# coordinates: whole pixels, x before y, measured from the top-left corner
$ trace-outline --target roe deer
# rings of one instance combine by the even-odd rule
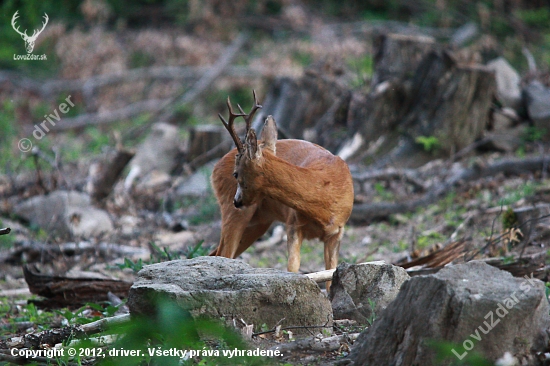
[[[277,140],[277,127],[273,116],[267,116],[261,136],[261,140],[257,141],[255,130],[250,128],[252,118],[260,107],[254,91],[254,105],[248,115],[238,106],[240,113],[235,113],[228,97],[229,121],[219,116],[237,147],[225,155],[214,167],[211,179],[213,188],[221,210],[222,218],[221,239],[218,247],[210,254],[230,258],[236,258],[266,232],[274,220],[286,223],[288,254],[288,271],[298,272],[300,265],[300,249],[303,239],[318,238],[324,242],[324,257],[326,269],[333,269],[337,266],[340,242],[345,224],[351,214],[354,196],[352,178],[347,164],[324,148],[306,141],[293,139]],[[246,137],[244,145],[235,132],[234,122],[237,117],[243,117],[246,123]]]

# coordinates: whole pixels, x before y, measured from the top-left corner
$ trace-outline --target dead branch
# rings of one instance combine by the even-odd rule
[[[62,328],[52,329],[36,333],[32,333],[0,341],[0,350],[8,350],[14,348],[39,348],[44,345],[48,345],[52,347],[70,338],[80,338],[88,335],[95,334],[108,329],[112,327],[126,323],[130,321],[130,314],[125,314],[108,318],[104,318],[84,325],[73,325]]]
[[[167,107],[165,113],[161,116],[160,121],[166,121],[173,115],[175,103],[182,105],[187,104],[194,100],[208,88],[212,82],[218,78],[238,53],[239,51],[244,45],[249,37],[245,34],[241,33],[224,52],[212,67],[208,69],[194,85],[180,96],[175,97],[172,102]]]
[[[12,72],[4,71],[0,71],[0,83],[5,82],[9,82],[19,89],[31,91],[40,95],[44,98],[48,98],[59,94],[60,93],[81,92],[86,96],[91,96],[100,88],[112,85],[148,80],[184,81],[197,79],[210,68],[206,66],[189,66],[185,67],[169,66],[165,67],[155,67],[131,69],[119,74],[99,75],[85,79],[71,80],[50,80],[43,82],[39,82]],[[258,72],[247,67],[239,66],[227,67],[225,73],[231,76],[238,77],[256,77],[261,76]]]
[[[357,182],[362,183],[367,180],[382,180],[397,179],[401,179],[424,191],[427,189],[425,185],[420,178],[418,172],[412,169],[404,169],[386,168],[388,169],[371,170],[359,173],[352,173],[353,180]]]
[[[22,288],[18,289],[14,289],[2,290],[0,292],[0,297],[12,297],[26,295],[31,295],[31,294],[28,288]]]
[[[490,165],[475,164],[472,168],[461,168],[442,183],[430,189],[428,193],[418,199],[409,201],[393,203],[388,202],[376,203],[355,204],[350,219],[357,222],[388,217],[393,214],[413,211],[420,207],[426,206],[433,203],[446,194],[453,188],[458,185],[470,181],[484,177],[491,176],[501,173],[511,175],[537,171],[543,169],[546,158],[541,156],[521,159],[512,158],[503,160]]]
[[[401,261],[394,264],[405,269],[412,268],[418,266],[424,266],[424,268],[435,268],[442,267],[463,256],[465,251],[465,247],[466,241],[460,240],[451,243],[444,247],[429,254],[407,262]]]
[[[352,333],[350,334],[345,334],[333,336],[325,338],[313,337],[280,344],[271,348],[272,351],[278,350],[284,354],[298,350],[309,350],[319,352],[335,351],[339,349],[344,343],[350,345],[356,340],[360,333]]]
[[[21,262],[22,256],[25,255],[28,263],[30,258],[42,256],[44,254],[48,254],[52,257],[59,254],[68,255],[77,255],[85,253],[94,253],[101,256],[130,257],[136,256],[143,257],[147,257],[151,254],[148,249],[104,242],[96,244],[89,242],[80,242],[76,243],[72,242],[54,245],[30,241],[26,241],[19,244],[14,248],[9,251],[0,253],[0,263],[10,262],[11,263],[17,263]]]
[[[115,156],[107,162],[103,163],[96,175],[92,178],[91,187],[91,196],[94,201],[99,202],[108,197],[125,167],[135,154],[135,152],[126,150],[118,150]]]
[[[149,122],[138,128],[126,134],[123,140],[130,139],[135,139],[149,129],[153,123],[159,122],[164,122],[170,119],[175,112],[176,105],[182,105],[190,103],[203,93],[218,76],[225,70],[247,41],[248,36],[241,33],[226,49],[220,58],[216,62],[190,89],[186,89],[177,95],[164,102],[160,108],[155,111],[149,118]],[[162,111],[163,114],[159,116]]]
[[[51,130],[56,131],[61,131],[86,127],[89,125],[100,125],[128,119],[135,117],[143,113],[149,113],[159,111],[166,105],[171,102],[171,98],[166,99],[155,99],[137,102],[125,107],[111,111],[87,114],[83,114],[73,118],[64,118],[62,122],[50,127]]]

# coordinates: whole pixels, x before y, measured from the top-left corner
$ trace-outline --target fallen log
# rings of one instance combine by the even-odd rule
[[[51,275],[41,274],[37,268],[26,264],[23,269],[25,280],[29,287],[31,293],[45,297],[45,300],[37,302],[42,306],[50,308],[54,307],[77,306],[90,302],[94,302],[107,301],[109,291],[121,298],[126,298],[132,283],[127,282],[114,279],[107,279],[98,275],[98,278],[92,278],[85,276],[78,278],[74,278],[62,275]]]

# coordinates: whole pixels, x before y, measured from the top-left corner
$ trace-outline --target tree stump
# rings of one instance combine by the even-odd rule
[[[328,63],[314,67],[306,71],[301,79],[282,78],[275,80],[268,92],[264,101],[262,113],[257,116],[252,125],[259,133],[263,125],[263,120],[267,114],[273,115],[278,126],[280,138],[291,138],[306,139],[319,144],[330,150],[334,151],[341,141],[333,138],[341,134],[345,135],[347,113],[351,93],[340,78],[343,74],[343,70]]]
[[[373,43],[374,48],[376,51],[374,58],[374,70],[372,81],[372,87],[385,81],[391,81],[400,80],[411,77],[426,54],[435,49],[436,43],[434,38],[426,36],[395,34],[384,34],[375,36]]]
[[[222,141],[226,130],[222,126],[210,125],[199,125],[201,126],[196,126],[190,129],[189,134],[189,145],[187,157],[187,160],[190,161],[204,153],[209,151],[219,145]],[[223,156],[222,152],[219,157]],[[212,157],[216,158],[217,156]]]
[[[434,154],[430,148],[437,148],[436,155],[448,155],[468,146],[481,137],[489,121],[491,105],[496,91],[495,75],[485,66],[458,63],[449,51],[441,51],[431,38],[390,35],[381,38],[377,43],[375,70],[371,91],[366,92],[355,92],[350,102],[347,125],[350,130],[359,132],[368,146],[382,136],[399,134],[400,138],[388,139],[373,152],[368,153],[376,160],[391,162],[394,166],[409,167],[416,165],[415,160],[421,161],[425,160],[425,149]],[[432,138],[435,146],[416,146],[415,141],[420,137]],[[390,155],[391,159],[378,159]],[[364,159],[365,155],[358,154],[360,159]],[[383,167],[385,163],[377,167]]]
[[[428,54],[420,64],[413,78],[407,101],[404,106],[405,114],[400,125],[406,133],[414,138],[421,136],[434,136],[439,143],[439,148],[446,153],[453,153],[471,144],[482,135],[489,121],[491,105],[496,93],[496,83],[494,75],[487,67],[480,65],[459,65],[447,51],[433,51]]]

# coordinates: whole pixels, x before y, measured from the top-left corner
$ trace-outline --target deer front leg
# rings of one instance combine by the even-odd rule
[[[257,240],[268,230],[271,225],[271,222],[267,223],[261,223],[250,226],[247,227],[242,235],[235,257],[237,257],[248,248]]]
[[[298,272],[300,267],[301,254],[300,252],[301,246],[303,239],[303,234],[299,228],[295,225],[291,224],[287,224],[287,237],[288,259],[288,264],[287,268],[289,272]]]
[[[248,207],[239,210],[233,207],[231,207],[226,215],[222,215],[222,225],[220,242],[218,248],[209,254],[211,255],[222,256],[228,258],[235,258],[237,255],[242,237],[256,209],[256,205]]]

